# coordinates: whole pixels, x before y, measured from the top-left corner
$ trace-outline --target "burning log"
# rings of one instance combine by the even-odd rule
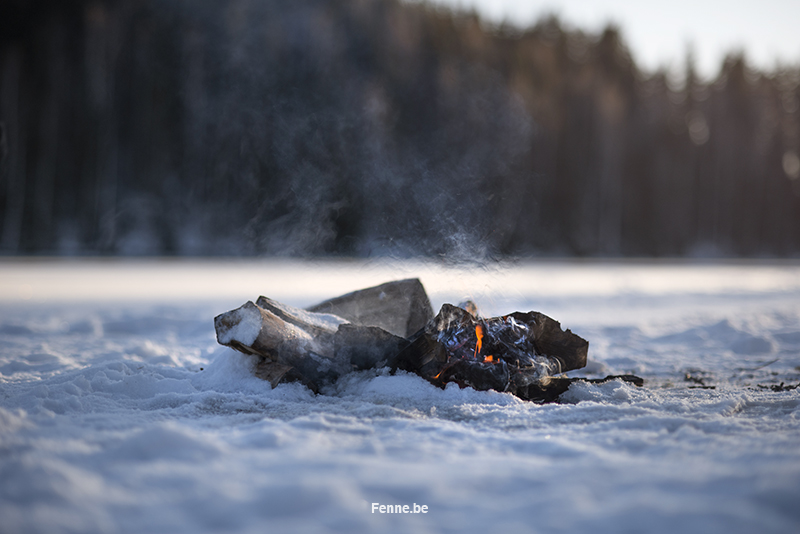
[[[588,342],[569,330],[564,331],[558,322],[539,312],[515,312],[501,317],[481,318],[466,309],[446,304],[433,316],[429,300],[419,280],[413,279],[389,283],[331,299],[303,311],[264,297],[216,317],[214,321],[218,342],[258,358],[255,374],[276,386],[281,382],[300,381],[316,392],[346,373],[358,370],[386,367],[414,372],[440,388],[450,382],[480,390],[495,390],[514,394],[523,399],[544,402],[556,400],[575,379],[557,375],[586,366]],[[641,386],[641,379],[628,375],[589,381],[596,382],[619,378]]]
[[[588,342],[570,331],[563,331],[558,322],[539,312],[513,313],[505,316],[485,319],[476,317],[464,309],[445,304],[436,317],[414,336],[409,346],[396,357],[396,367],[418,374],[435,385],[443,387],[450,381],[479,390],[493,389],[512,393],[527,400],[546,399],[564,392],[569,384],[554,377],[564,372],[586,366]]]

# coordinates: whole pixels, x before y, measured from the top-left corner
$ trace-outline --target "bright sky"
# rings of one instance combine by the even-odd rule
[[[520,26],[526,26],[536,22],[543,14],[556,13],[565,25],[596,32],[612,21],[619,26],[637,64],[646,71],[653,71],[661,65],[682,70],[688,48],[692,47],[700,74],[708,79],[717,75],[726,52],[744,49],[748,63],[761,69],[771,70],[778,64],[800,65],[800,0],[664,0],[657,2],[645,0],[429,0],[430,2],[465,8],[474,7],[482,17],[495,22],[507,21]]]

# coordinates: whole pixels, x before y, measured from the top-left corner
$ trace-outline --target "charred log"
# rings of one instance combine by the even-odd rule
[[[349,362],[355,370],[363,370],[383,367],[393,364],[394,360],[399,353],[409,345],[409,341],[377,327],[341,324],[334,337],[334,353],[336,358]]]
[[[259,378],[269,381],[273,389],[282,382],[303,381],[303,377],[291,366],[274,361],[261,357],[256,365],[254,374]],[[312,391],[317,389],[315,384],[311,383],[305,383]]]
[[[416,373],[435,385],[443,387],[450,381],[479,390],[493,390],[511,392],[523,398],[537,398],[549,391],[558,389],[553,377],[564,372],[586,366],[588,342],[568,330],[563,331],[558,322],[539,312],[516,313],[494,318],[478,318],[462,308],[445,304],[435,318],[414,336],[410,345],[399,354],[394,364],[397,368]]]
[[[614,380],[620,380],[641,388],[644,384],[644,380],[638,376],[625,374],[627,375],[609,375],[604,378],[594,379],[579,377],[575,378],[561,377],[554,377],[530,383],[522,387],[516,389],[515,394],[522,399],[540,403],[546,403],[558,401],[561,394],[565,393],[569,389],[570,385],[576,382],[585,382],[595,384],[599,384]]]

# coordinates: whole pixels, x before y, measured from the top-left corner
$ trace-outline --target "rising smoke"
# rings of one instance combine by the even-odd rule
[[[486,28],[477,18],[395,0],[297,1],[84,0],[56,3],[41,1],[0,6],[0,42],[0,207],[0,252],[7,254],[242,255],[297,256],[433,256],[452,262],[534,254],[621,255],[685,255],[702,249],[724,254],[796,254],[800,249],[800,189],[793,157],[800,152],[800,123],[796,112],[800,77],[794,69],[763,76],[748,70],[743,58],[730,58],[716,82],[704,85],[688,74],[685,89],[672,89],[662,74],[646,77],[639,73],[613,27],[598,36],[566,31],[552,18],[525,32]]]

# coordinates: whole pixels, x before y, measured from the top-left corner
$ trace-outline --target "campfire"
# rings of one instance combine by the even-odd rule
[[[482,318],[472,303],[456,306],[445,303],[435,317],[424,288],[418,278],[388,283],[340,296],[303,310],[263,297],[216,317],[214,321],[218,342],[256,358],[255,373],[275,386],[284,382],[299,381],[316,392],[348,372],[386,367],[415,373],[442,389],[450,382],[480,390],[493,390],[511,393],[523,399],[539,402],[553,402],[576,380],[599,382],[618,378],[642,386],[641,378],[625,375],[592,380],[566,377],[562,373],[585,367],[589,342],[568,330],[564,331],[557,321],[539,312],[514,312],[500,317]]]

